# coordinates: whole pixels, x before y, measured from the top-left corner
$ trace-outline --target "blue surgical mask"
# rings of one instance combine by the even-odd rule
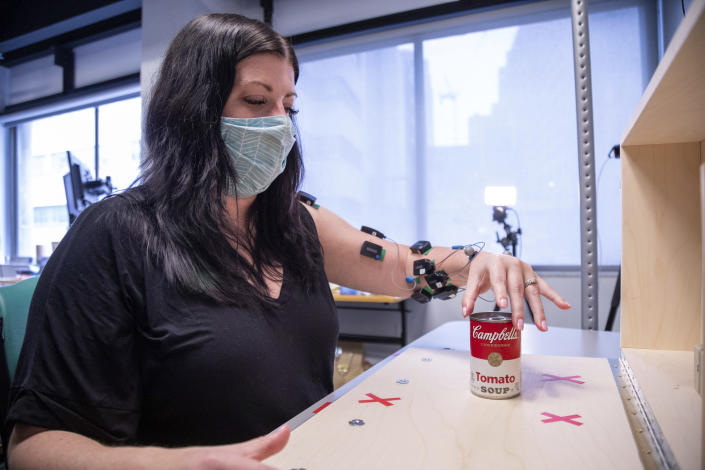
[[[227,191],[228,195],[235,197],[237,187],[237,197],[242,198],[250,197],[265,191],[271,184],[285,169],[287,157],[295,142],[295,131],[293,123],[289,116],[270,116],[257,118],[239,118],[221,117],[221,134],[237,173],[237,182],[236,186],[230,183]]]

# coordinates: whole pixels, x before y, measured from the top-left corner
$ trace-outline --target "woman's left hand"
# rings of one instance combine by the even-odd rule
[[[571,307],[553,288],[536,274],[530,265],[513,256],[495,254],[481,251],[473,260],[469,268],[467,287],[462,300],[462,306],[463,318],[472,313],[478,296],[491,288],[494,292],[497,305],[504,310],[510,301],[511,306],[513,326],[522,331],[524,324],[524,298],[526,298],[533,314],[534,322],[539,330],[546,331],[547,327],[543,305],[540,296],[544,296],[561,309],[565,310]]]

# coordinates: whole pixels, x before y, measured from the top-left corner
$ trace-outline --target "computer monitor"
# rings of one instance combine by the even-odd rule
[[[98,201],[101,196],[110,194],[113,189],[110,177],[107,177],[105,182],[100,179],[93,180],[90,171],[69,151],[66,152],[69,168],[69,172],[63,176],[69,219],[69,223],[72,224],[81,212],[91,204]]]

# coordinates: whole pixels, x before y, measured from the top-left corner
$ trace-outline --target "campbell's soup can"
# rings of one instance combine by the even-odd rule
[[[519,395],[521,390],[521,367],[520,363],[521,349],[521,340],[520,331],[513,327],[510,312],[478,312],[470,316],[471,379],[471,393],[484,398],[497,399],[505,399]]]

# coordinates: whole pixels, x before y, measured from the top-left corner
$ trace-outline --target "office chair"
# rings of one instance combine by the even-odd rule
[[[0,329],[2,333],[2,340],[3,346],[0,350],[1,359],[0,364],[0,424],[3,455],[7,440],[4,423],[7,411],[10,386],[14,377],[20,352],[24,338],[30,303],[39,277],[35,276],[12,285],[0,287]],[[4,467],[1,463],[0,468]]]
[[[39,277],[35,276],[24,280],[12,285],[0,287],[0,325],[2,329],[3,346],[9,381],[13,380],[20,352],[24,337],[30,303]]]

